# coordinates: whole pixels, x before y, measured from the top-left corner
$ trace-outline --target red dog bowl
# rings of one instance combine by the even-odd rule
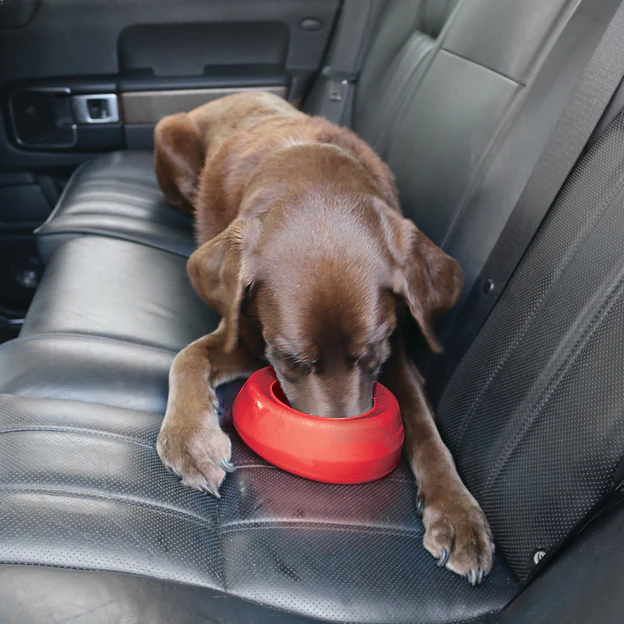
[[[402,421],[398,404],[394,396],[378,382],[374,387],[374,402],[371,410],[361,415],[342,419],[325,418],[306,414],[292,409],[287,403],[273,369],[267,366],[253,374],[247,381],[234,401],[232,411],[233,424],[243,441],[259,455],[271,463],[287,471],[309,479],[328,483],[345,484],[364,483],[382,478],[394,470],[400,459],[404,436]]]

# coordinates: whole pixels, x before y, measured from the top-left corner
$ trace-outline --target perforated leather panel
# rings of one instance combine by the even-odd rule
[[[454,375],[439,405],[438,419],[466,483],[483,506],[499,544],[519,578],[526,579],[534,564],[535,551],[552,552],[590,513],[609,490],[615,469],[624,453],[624,331],[624,117],[620,115],[577,166],[493,312]]]
[[[422,527],[414,510],[415,490],[410,472],[404,464],[385,480],[362,486],[331,486],[304,480],[272,467],[248,450],[233,434],[233,460],[239,469],[222,485],[220,500],[184,487],[161,464],[154,447],[161,417],[143,412],[70,401],[5,397],[0,397],[0,561],[5,562],[131,573],[196,586],[216,589],[247,600],[326,620],[366,622],[460,622],[501,609],[518,592],[517,582],[500,560],[481,588],[472,588],[464,579],[438,567],[422,546]]]

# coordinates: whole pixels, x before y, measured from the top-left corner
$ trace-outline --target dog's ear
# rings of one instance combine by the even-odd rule
[[[154,136],[155,171],[159,185],[165,196],[172,205],[185,212],[192,212],[200,174],[205,158],[204,147],[199,129],[186,113],[180,113],[162,118],[156,126]]]
[[[389,227],[388,236],[389,249],[396,262],[395,269],[392,274],[391,287],[396,294],[404,298],[413,317],[418,324],[430,348],[439,354],[443,349],[436,337],[434,327],[437,320],[454,306],[461,293],[463,282],[462,270],[457,262],[445,253],[420,231],[416,227],[410,220],[393,212],[387,214]]]
[[[236,219],[228,228],[195,251],[188,260],[187,269],[192,285],[201,297],[223,317],[225,336],[225,351],[230,353],[236,346],[239,333],[239,318],[246,289],[254,282],[253,254],[259,238],[261,229],[258,217],[249,219]]]

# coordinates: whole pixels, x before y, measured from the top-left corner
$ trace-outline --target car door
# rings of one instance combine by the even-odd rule
[[[308,91],[321,64],[340,5],[339,0],[8,0],[0,3],[0,227],[0,321],[17,323],[34,291],[40,270],[31,231],[49,215],[69,175],[79,164],[106,151],[152,148],[154,124],[164,115],[188,110],[222,95],[249,89],[269,90],[295,102]]]

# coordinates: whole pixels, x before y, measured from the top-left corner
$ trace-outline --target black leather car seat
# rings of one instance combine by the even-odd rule
[[[20,338],[0,347],[0,570],[0,621],[44,623],[52,618],[84,622],[226,622],[231,621],[490,622],[615,489],[624,442],[621,329],[622,224],[624,167],[624,125],[618,117],[575,170],[511,283],[442,395],[437,417],[462,474],[488,513],[499,548],[495,568],[478,589],[439,567],[422,547],[422,525],[415,515],[413,481],[404,464],[385,480],[362,486],[328,486],[305,481],[267,465],[232,436],[237,472],[226,479],[220,500],[183,488],[160,464],[153,445],[165,407],[168,365],[178,349],[216,326],[217,317],[198,300],[185,277],[185,253],[144,231],[115,225],[103,205],[107,230],[67,232],[58,240]],[[545,140],[541,132],[555,119],[582,65],[618,3],[481,1],[453,13],[441,51],[433,51],[415,94],[400,95],[404,110],[389,127],[386,158],[394,159],[405,210],[418,222],[439,216],[427,232],[439,239],[462,239],[455,225],[467,211],[473,217],[463,246],[488,245],[495,197],[507,211]],[[474,137],[457,121],[454,137],[433,114],[454,93],[435,73],[447,69],[449,84],[484,87],[483,111],[474,103],[465,109],[464,123],[474,128]],[[431,135],[406,144],[404,137],[418,122],[416,104],[428,101]],[[411,185],[428,153],[438,164],[439,201],[427,179]],[[475,47],[449,49],[458,23]],[[486,44],[473,34],[486,20],[498,26]],[[84,176],[76,178],[64,196],[70,209],[72,191],[83,199]],[[229,405],[236,386],[222,389],[222,405]],[[535,45],[532,54],[519,54],[529,34]],[[111,160],[93,166],[105,181]],[[481,248],[466,260],[477,271]],[[110,180],[98,189],[113,196],[115,189]],[[131,184],[137,197],[150,185]],[[136,160],[143,182],[150,171]],[[455,115],[464,115],[458,90]],[[496,58],[485,59],[483,48],[496,51]],[[506,56],[504,41],[518,52]],[[144,197],[161,201],[151,189]],[[556,83],[555,68],[566,70]],[[127,154],[110,158],[123,164]]]
[[[153,156],[152,152],[129,151],[115,153],[85,163],[75,171],[48,220],[38,230],[38,246],[41,257],[45,262],[59,245],[73,238],[88,235],[108,236],[140,243],[188,257],[195,248],[192,217],[172,208],[165,200],[157,184],[154,171]]]

